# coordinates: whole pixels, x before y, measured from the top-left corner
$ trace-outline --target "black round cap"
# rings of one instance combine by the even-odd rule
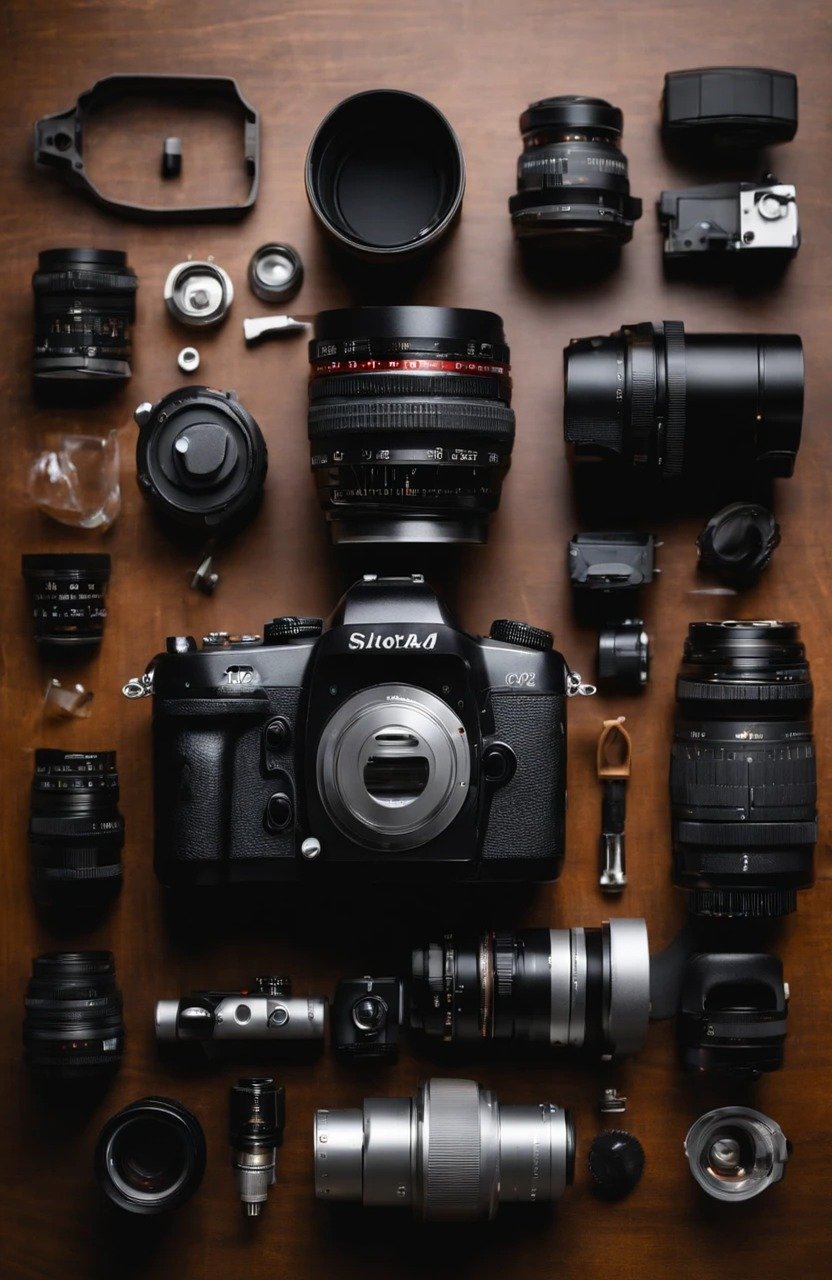
[[[493,622],[490,629],[490,637],[499,641],[541,651],[551,650],[553,645],[553,634],[545,629],[535,627],[526,623],[508,619],[498,619]]]
[[[543,129],[590,131],[595,134],[615,139],[620,136],[623,128],[623,113],[604,99],[579,95],[561,95],[533,102],[520,117],[520,129],[523,134]]]
[[[632,1135],[622,1130],[612,1130],[597,1135],[591,1145],[588,1158],[588,1167],[597,1194],[603,1198],[614,1200],[623,1198],[633,1190],[641,1179],[645,1162],[644,1152],[640,1142]]]

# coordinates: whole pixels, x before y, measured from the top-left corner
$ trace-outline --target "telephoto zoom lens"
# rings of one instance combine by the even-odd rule
[[[817,834],[815,750],[811,731],[812,685],[808,663],[797,623],[772,621],[695,622],[690,625],[677,685],[677,714],[671,755],[670,786],[673,826],[673,882],[687,890],[691,911],[708,916],[775,917],[795,910],[797,890],[813,884],[813,855]]]
[[[765,477],[789,477],[793,473],[802,428],[804,371],[801,339],[797,335],[719,334],[686,334],[682,322],[667,321],[624,326],[610,336],[574,339],[564,351],[565,371],[564,436],[574,459],[602,461],[649,472],[666,480],[715,470],[745,473],[752,468]]]
[[[192,1197],[202,1181],[206,1160],[206,1148],[203,1130],[197,1118],[181,1104],[169,1098],[152,1096],[134,1102],[107,1121],[97,1140],[94,1161],[97,1180],[109,1200],[121,1210],[141,1215],[157,1215],[178,1207]]]
[[[407,1206],[422,1220],[465,1221],[494,1217],[500,1204],[508,1202],[537,1203],[557,1201],[574,1179],[575,1135],[571,1114],[551,1104],[501,1106],[494,1094],[470,1080],[431,1079],[420,1086],[415,1098],[366,1098],[362,1109],[318,1110],[314,1122],[315,1187],[318,1198],[362,1203],[365,1207]]]
[[[637,1052],[645,1042],[650,1010],[650,966],[646,923],[641,919],[615,919],[599,927],[553,930],[533,929],[514,934],[485,933],[478,942],[456,942],[451,935],[412,952],[411,1027],[429,1038],[469,1045],[481,1041],[508,1042],[529,1048],[571,1048],[606,1058]]]
[[[107,614],[105,598],[110,575],[110,556],[105,554],[48,553],[44,554],[23,554],[22,559],[22,573],[30,592],[35,641],[42,651],[87,648],[98,644],[102,637]]]
[[[623,127],[622,111],[601,98],[567,95],[544,99],[530,105],[519,119],[524,148],[518,162],[517,193],[508,200],[514,233],[523,241],[550,241],[554,247],[592,247],[603,241],[621,245],[632,239],[634,222],[642,216],[642,201],[630,195],[627,159],[618,146]]]
[[[36,958],[26,992],[23,1040],[26,1064],[36,1072],[80,1080],[108,1074],[120,1064],[124,1041],[121,994],[116,985],[113,955],[107,951],[49,953]]]
[[[308,428],[312,468],[334,543],[484,543],[490,514],[498,507],[502,480],[509,466],[515,431],[508,352],[501,317],[486,311],[422,306],[347,308],[319,313],[310,350],[311,369]]]
[[[29,832],[33,893],[37,901],[44,905],[92,902],[117,892],[122,882],[121,850],[124,844],[124,820],[118,809],[119,790],[115,751],[74,753],[39,748],[35,754],[35,770],[32,784]]]
[[[81,382],[113,386],[130,379],[130,326],[135,318],[136,275],[127,264],[126,254],[118,250],[75,249],[42,250],[32,283],[35,297],[35,346],[34,375],[36,384]]]

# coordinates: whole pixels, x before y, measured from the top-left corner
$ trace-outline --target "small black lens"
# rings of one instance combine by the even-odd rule
[[[564,351],[565,375],[564,436],[576,460],[587,458],[645,470],[666,479],[712,471],[717,464],[721,471],[746,473],[750,467],[767,476],[791,476],[800,442],[803,406],[803,358],[800,338],[794,335],[686,334],[680,321],[626,325],[610,336],[574,340]]]
[[[135,415],[140,428],[136,453],[138,485],[160,517],[169,524],[209,533],[228,533],[237,530],[255,514],[260,501],[267,468],[267,448],[257,423],[231,392],[217,391],[201,386],[179,388],[154,405],[141,405]]]
[[[748,1076],[779,1069],[783,1065],[788,1006],[781,962],[776,956],[760,953],[703,953],[690,958],[683,974],[679,1008],[678,1034],[682,1062],[685,1069]]]
[[[35,752],[35,770],[32,784],[29,841],[32,864],[32,887],[36,899],[44,905],[92,902],[116,892],[120,888],[122,877],[121,852],[124,842],[124,820],[118,809],[119,790],[115,751],[77,753],[40,749]]]
[[[702,915],[778,916],[796,909],[796,890],[812,885],[814,846],[817,838],[816,761],[811,728],[812,682],[797,623],[758,622],[691,623],[677,686],[677,715],[671,757],[670,784],[673,825],[673,877],[676,884],[689,891],[689,907]]]
[[[23,554],[22,559],[22,572],[30,591],[35,640],[42,649],[82,648],[100,643],[107,615],[105,596],[110,574],[110,556],[106,554],[55,554]]]
[[[306,162],[306,191],[314,213],[337,244],[369,261],[400,261],[434,245],[449,229],[461,205],[466,178],[461,146],[448,121],[434,105],[415,95],[400,91],[380,90],[360,93],[342,101],[322,122],[311,143]]]
[[[121,1058],[124,1040],[121,995],[116,985],[113,955],[107,951],[47,953],[35,959],[26,992],[23,1037],[26,1063],[33,1070],[69,1078],[84,1079],[108,1073],[117,1067]]]
[[[136,275],[127,264],[126,254],[122,251],[86,249],[52,249],[40,253],[38,270],[32,275],[35,298],[35,351],[34,374],[36,383],[93,383],[99,386],[115,386],[130,378],[130,325],[135,317]]]
[[[156,1215],[177,1207],[191,1197],[200,1184],[204,1173],[206,1153],[204,1135],[198,1120],[191,1112],[174,1100],[158,1097],[149,1097],[133,1103],[107,1121],[99,1136],[95,1152],[95,1171],[102,1189],[112,1202],[123,1210],[144,1215]]]
[[[519,120],[524,149],[518,163],[517,192],[508,202],[515,234],[522,240],[546,240],[571,248],[582,243],[589,247],[603,241],[624,244],[632,238],[634,222],[642,216],[642,201],[630,195],[627,159],[619,148],[623,119],[621,111],[600,98],[566,95],[545,99],[531,105]]]
[[[311,374],[308,430],[319,497],[336,542],[480,543],[486,541],[488,516],[498,506],[502,481],[510,463],[515,423],[512,409],[509,353],[500,317],[490,312],[451,308],[404,306],[345,309],[319,313],[310,347]]]

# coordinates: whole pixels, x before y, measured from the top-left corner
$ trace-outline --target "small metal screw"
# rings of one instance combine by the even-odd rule
[[[599,1103],[599,1111],[603,1114],[620,1114],[626,1111],[627,1098],[614,1087],[603,1089]]]
[[[307,860],[314,860],[322,853],[322,847],[320,842],[316,837],[311,837],[304,840],[301,846],[301,855]]]
[[[753,242],[755,237],[753,231],[746,231],[743,235],[742,239],[744,243],[749,244]]]

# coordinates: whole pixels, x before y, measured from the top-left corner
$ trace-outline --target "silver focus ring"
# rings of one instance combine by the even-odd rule
[[[475,1081],[435,1079],[425,1085],[422,1111],[423,1135],[423,1210],[425,1218],[442,1219],[474,1219],[481,1216],[481,1160],[480,1091]]]

